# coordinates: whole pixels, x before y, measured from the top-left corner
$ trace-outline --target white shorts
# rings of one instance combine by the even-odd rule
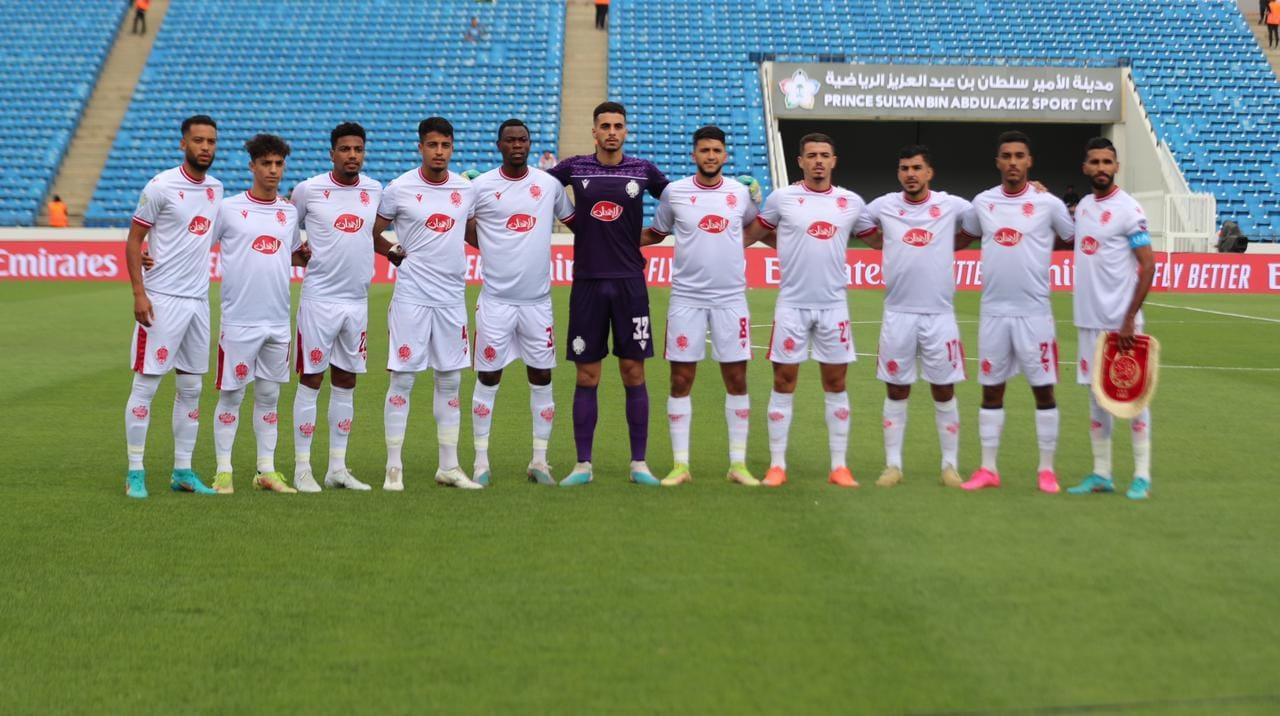
[[[920,356],[926,381],[934,385],[945,385],[963,382],[966,378],[964,350],[954,313],[920,314],[885,310],[879,340],[877,370],[877,378],[883,382],[898,385],[912,385],[917,379],[916,357]]]
[[[387,370],[399,372],[419,372],[431,369],[438,371],[456,371],[470,366],[470,350],[465,306],[431,307],[393,300],[388,309],[389,352]]]
[[[289,362],[290,328],[288,324],[275,325],[223,325],[221,331],[218,346],[218,363],[215,386],[218,390],[235,390],[259,378],[263,380],[280,383],[289,382]]]
[[[813,359],[821,363],[832,364],[846,364],[857,361],[847,305],[828,309],[804,309],[781,306],[776,306],[767,359],[775,363],[788,364],[797,364],[805,361],[811,353]]]
[[[367,303],[333,303],[304,299],[299,302],[297,318],[296,371],[300,374],[322,373],[331,365],[351,373],[365,373],[367,360]]]
[[[500,371],[518,358],[529,368],[550,370],[555,367],[554,326],[552,304],[549,298],[538,304],[509,304],[481,296],[476,307],[475,350],[475,370],[483,372]]]
[[[1032,387],[1056,384],[1058,379],[1058,350],[1053,315],[1046,314],[1038,316],[981,316],[979,323],[979,348],[980,360],[979,383],[983,385],[1001,385],[1020,371]]]
[[[1092,384],[1092,364],[1094,360],[1096,347],[1099,336],[1116,329],[1077,328],[1078,336],[1077,351],[1078,355],[1077,366],[1077,383],[1088,386]],[[1143,326],[1140,321],[1136,326],[1136,333],[1143,333]]]
[[[150,327],[135,324],[130,353],[130,366],[133,371],[146,375],[164,375],[174,368],[186,373],[203,375],[208,372],[211,324],[208,298],[177,297],[160,294],[148,294],[154,313]]]
[[[721,363],[747,362],[752,357],[749,338],[750,322],[748,305],[744,302],[737,306],[712,308],[677,305],[669,306],[664,354],[666,360],[676,362],[699,362],[705,357],[708,328],[710,333],[712,359]]]

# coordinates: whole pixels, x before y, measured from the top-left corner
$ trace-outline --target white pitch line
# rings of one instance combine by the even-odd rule
[[[1147,301],[1145,305],[1167,308],[1181,309],[1201,313],[1258,321],[1263,322],[1280,324],[1280,319],[1256,316],[1198,308],[1193,307],[1159,303]]]
[[[1253,367],[1231,366],[1208,366],[1169,364],[1162,363],[1160,367],[1166,369],[1177,369],[1236,372],[1252,372],[1265,373],[1280,372],[1280,367]],[[854,354],[859,357],[878,358],[878,354],[858,352]],[[768,350],[768,346],[757,345],[751,344],[750,348],[757,350]],[[975,363],[979,362],[978,358],[965,357],[966,362]]]

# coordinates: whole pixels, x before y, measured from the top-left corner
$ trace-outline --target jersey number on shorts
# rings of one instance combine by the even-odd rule
[[[1049,372],[1051,367],[1056,367],[1056,346],[1048,342],[1041,342],[1039,345],[1042,367],[1045,372]]]
[[[842,321],[838,323],[839,335],[839,341],[842,343],[848,343],[849,339],[848,335],[849,323],[848,321]]]
[[[740,323],[739,339],[748,339],[748,328],[749,330],[748,318],[744,317],[740,319]]]
[[[367,332],[361,332],[358,347],[358,352],[360,355],[362,360],[367,360]]]
[[[633,335],[633,339],[639,341],[649,340],[650,336],[650,316],[641,316],[632,318],[635,328]]]
[[[946,342],[948,360],[953,368],[958,368],[963,358],[963,349],[959,339],[953,339]]]
[[[554,348],[554,330],[552,326],[545,327],[545,330],[547,335],[547,339],[546,348]]]

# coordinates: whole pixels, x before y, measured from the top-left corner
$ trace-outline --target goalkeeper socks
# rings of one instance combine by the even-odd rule
[[[1035,415],[1035,421],[1037,440],[1040,455],[1038,471],[1053,471],[1054,459],[1059,429],[1059,412],[1057,407],[1046,409],[1037,409]]]
[[[883,406],[883,433],[886,459],[885,464],[890,467],[902,468],[902,450],[907,419],[908,400],[894,400],[886,397]]]
[[[771,392],[768,407],[768,432],[771,457],[771,465],[785,469],[789,430],[792,417],[794,395],[789,393],[781,393],[775,390]]]
[[[137,373],[133,377],[132,388],[127,402],[125,414],[127,458],[129,470],[143,470],[146,439],[150,420],[152,402],[161,380],[161,376],[149,376]]]
[[[690,425],[692,414],[691,399],[688,395],[684,397],[669,397],[667,403],[670,436],[673,452],[673,459],[675,464],[689,464]]]
[[[1134,477],[1144,477],[1151,481],[1151,417],[1150,410],[1146,409],[1131,421],[1131,428],[1135,466]]]
[[[981,408],[979,412],[979,434],[982,456],[981,467],[998,474],[997,463],[997,457],[1005,416],[1003,408],[991,409]]]
[[[179,374],[175,376],[176,390],[172,418],[175,458],[174,469],[190,469],[192,455],[197,440],[199,425],[199,405],[203,379],[201,375]]]
[[[578,462],[591,462],[593,445],[594,432],[598,417],[597,386],[576,386],[574,396],[573,411],[574,435]]]
[[[626,416],[629,432],[631,451],[631,461],[640,463],[646,459],[649,415],[649,401],[646,383],[635,386],[625,386],[626,400]]]
[[[957,398],[953,398],[944,402],[935,402],[935,423],[938,433],[942,457],[942,466],[958,467],[958,453],[960,422]]]
[[[394,372],[390,372],[390,381],[384,408],[384,435],[387,453],[386,469],[403,469],[402,453],[411,406],[411,394],[417,375],[411,372]]]
[[[213,429],[216,465],[216,473],[232,472],[232,452],[238,424],[239,411],[244,397],[245,389],[242,387],[237,389],[220,391],[215,411],[215,421]]]
[[[1110,479],[1112,475],[1112,445],[1113,417],[1098,405],[1091,393],[1090,398],[1090,436],[1093,458],[1093,474]]]
[[[749,428],[750,408],[749,395],[726,395],[725,404],[725,413],[728,426],[729,448],[729,458],[731,464],[744,463],[746,459],[746,451]]]

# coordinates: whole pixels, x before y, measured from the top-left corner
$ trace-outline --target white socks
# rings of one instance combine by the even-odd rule
[[[477,379],[473,390],[472,413],[473,438],[475,451],[474,472],[478,473],[489,467],[488,451],[492,422],[492,414],[500,383],[490,386],[484,384]]]
[[[891,467],[902,468],[902,450],[907,420],[908,400],[894,400],[886,397],[883,406],[883,430],[885,453],[885,465]]]
[[[1151,471],[1151,417],[1150,410],[1146,409],[1136,418],[1131,423],[1131,428],[1135,466],[1134,477],[1146,477],[1149,482],[1152,478]]]
[[[981,467],[998,474],[997,465],[997,455],[1005,416],[1003,408],[991,409],[981,408],[979,412],[979,435],[982,451]]]
[[[274,455],[278,439],[278,406],[281,383],[257,379],[254,383],[254,402],[253,421],[257,452],[257,472],[262,473],[275,472]]]
[[[353,427],[354,405],[354,388],[348,389],[332,386],[328,410],[328,420],[330,431],[329,458],[328,471],[333,472],[346,469],[345,458],[349,436]]]
[[[942,467],[950,466],[954,468],[958,468],[958,454],[960,423],[960,418],[957,399],[953,398],[944,402],[935,402],[935,422],[940,442]]]
[[[175,374],[175,397],[172,418],[174,438],[174,469],[190,469],[192,456],[198,435],[199,421],[199,403],[202,390],[203,375]]]
[[[1112,446],[1113,416],[1098,405],[1090,390],[1089,404],[1090,408],[1090,437],[1094,462],[1093,469],[1094,474],[1110,479],[1112,475]]]
[[[532,463],[547,464],[547,451],[555,415],[555,406],[552,385],[548,384],[542,386],[530,384],[530,406],[532,421]]]
[[[785,469],[786,465],[786,455],[789,429],[791,422],[794,395],[789,393],[780,393],[775,390],[771,391],[767,414],[769,443],[771,458],[771,465]]]
[[[1040,455],[1038,471],[1053,470],[1054,459],[1059,429],[1059,410],[1055,407],[1048,409],[1036,409],[1035,414],[1035,423],[1038,447]]]
[[[151,405],[161,380],[161,376],[150,376],[135,372],[125,412],[126,445],[129,470],[144,470],[143,463],[146,439],[151,413]]]
[[[690,396],[683,397],[669,397],[667,403],[667,411],[674,463],[688,465],[689,461],[690,425],[692,415],[692,405]]]
[[[240,408],[245,394],[245,387],[220,391],[214,415],[215,422],[213,430],[217,473],[232,473],[232,452],[238,425]]]
[[[384,406],[384,431],[387,454],[386,466],[388,470],[394,468],[403,469],[402,452],[410,410],[411,394],[417,374],[410,372],[394,372],[390,372],[390,382]]]
[[[729,459],[731,464],[744,463],[746,459],[746,454],[750,412],[750,401],[748,395],[726,395],[725,404],[725,414],[728,427],[729,447]]]
[[[302,470],[310,471],[311,467],[310,462],[312,439],[314,435],[319,391],[299,383],[295,397],[293,412],[295,456],[295,476]]]
[[[433,399],[433,412],[437,427],[437,432],[440,470],[449,470],[458,467],[457,450],[460,427],[460,404],[459,400],[460,378],[460,371],[436,372]]]
[[[846,456],[848,443],[849,423],[850,414],[848,397],[845,391],[834,393],[825,393],[825,415],[828,431],[832,470],[846,466]]]

